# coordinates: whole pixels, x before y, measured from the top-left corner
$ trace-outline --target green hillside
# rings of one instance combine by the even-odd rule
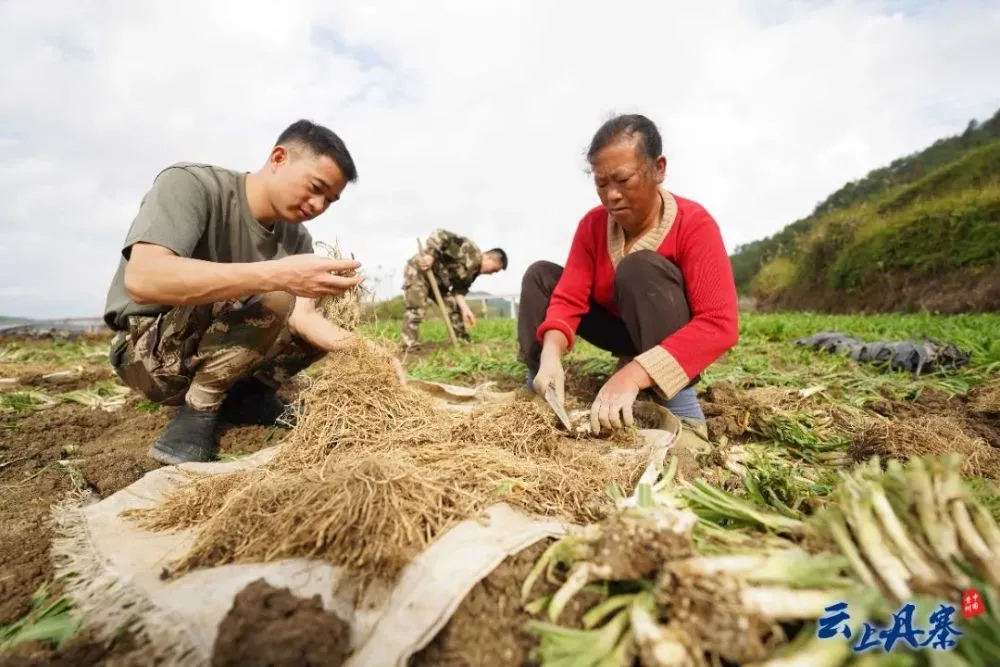
[[[1000,110],[987,123],[970,123],[964,134],[940,140],[925,150],[903,158],[843,187],[817,206],[813,214],[792,224],[774,236],[738,248],[731,258],[739,289],[756,297],[763,309],[794,308],[830,311],[900,311],[926,309],[944,312],[982,311],[1000,308]]]

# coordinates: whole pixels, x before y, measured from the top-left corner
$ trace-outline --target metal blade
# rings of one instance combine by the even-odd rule
[[[572,430],[570,421],[568,415],[558,399],[554,387],[550,385],[545,392],[545,398],[547,402],[553,410],[563,425],[568,431]]]

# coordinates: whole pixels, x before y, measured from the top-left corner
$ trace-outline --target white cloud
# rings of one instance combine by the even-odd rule
[[[42,4],[9,0],[0,9],[0,145],[8,156],[0,170],[0,223],[6,234],[0,254],[0,313],[42,316],[99,315],[121,242],[143,194],[159,169],[178,160],[205,161],[248,171],[260,166],[279,131],[299,116],[326,123],[343,136],[359,165],[360,182],[309,228],[317,239],[338,240],[371,270],[396,271],[389,288],[398,288],[402,263],[415,250],[415,240],[439,225],[467,234],[485,246],[503,245],[513,261],[510,271],[480,279],[475,288],[498,292],[517,291],[521,272],[536,258],[563,261],[577,221],[596,201],[582,157],[593,132],[610,111],[642,111],[657,121],[665,138],[670,188],[705,205],[717,218],[729,247],[770,234],[802,215],[843,182],[964,127],[969,118],[990,116],[1000,104],[994,69],[1000,58],[1000,9],[996,2],[836,2],[821,3],[635,1],[558,3],[553,0],[323,3],[318,0],[287,2],[59,2]]]

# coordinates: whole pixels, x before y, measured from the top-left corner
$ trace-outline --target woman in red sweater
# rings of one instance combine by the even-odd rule
[[[666,165],[660,134],[652,121],[642,115],[622,115],[609,120],[596,132],[587,155],[601,204],[587,212],[579,223],[564,268],[545,260],[534,263],[523,276],[519,314],[520,359],[528,366],[529,385],[539,394],[553,384],[561,402],[564,398],[564,372],[560,358],[572,348],[576,335],[618,357],[618,367],[599,392],[591,408],[591,421],[594,432],[633,424],[632,407],[640,392],[647,391],[705,438],[704,419],[694,389],[702,371],[738,342],[737,296],[731,266],[717,223],[702,206],[663,189]]]

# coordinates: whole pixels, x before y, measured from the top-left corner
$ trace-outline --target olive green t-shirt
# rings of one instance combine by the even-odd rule
[[[277,259],[290,255],[313,253],[312,237],[302,224],[278,222],[268,229],[252,215],[245,191],[245,173],[204,164],[177,163],[161,171],[143,200],[124,242],[118,267],[108,292],[104,316],[105,323],[113,330],[125,329],[128,315],[153,315],[170,310],[171,306],[152,304],[138,305],[128,297],[124,284],[124,272],[134,243],[144,242],[167,247],[179,256],[221,263],[244,263]]]

